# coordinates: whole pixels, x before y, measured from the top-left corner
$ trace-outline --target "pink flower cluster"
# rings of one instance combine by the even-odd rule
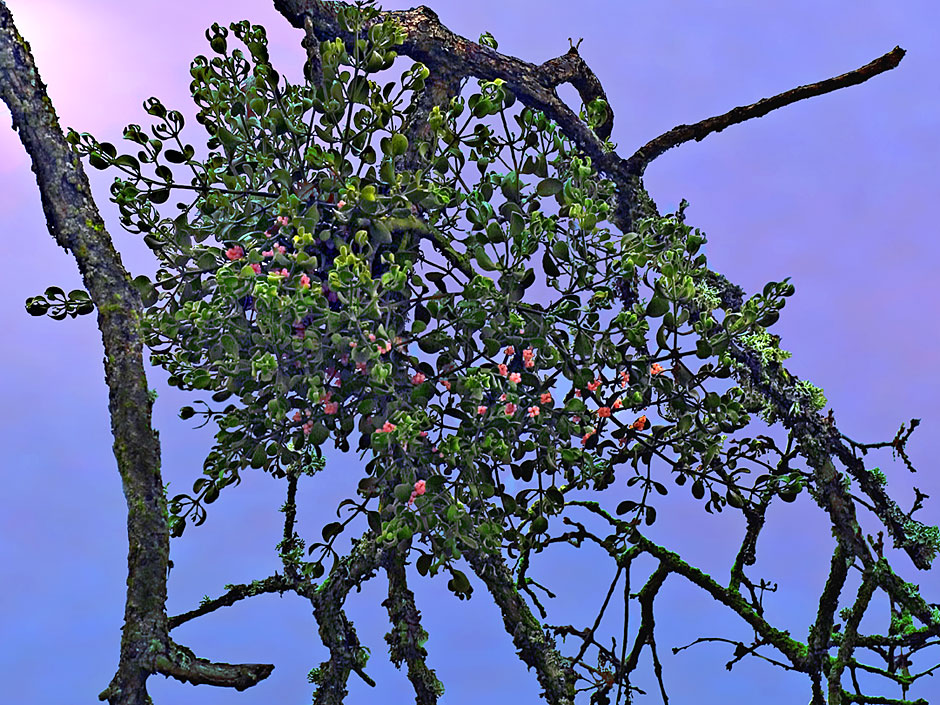
[[[521,381],[521,375],[517,372],[509,373],[508,368],[506,364],[500,364],[498,367],[499,374],[503,376],[507,376],[512,383],[517,384]]]
[[[418,480],[415,484],[408,503],[413,504],[416,497],[425,494],[426,488],[426,484],[425,480]]]
[[[535,364],[533,359],[534,355],[534,350],[530,347],[522,351],[525,367],[528,369],[533,368]]]
[[[267,258],[268,257],[273,257],[275,248],[281,254],[286,253],[286,248],[282,245],[278,244],[272,248],[272,250],[262,252],[262,255]]]
[[[312,419],[304,423],[302,427],[303,431],[305,435],[309,435],[311,431],[314,424]],[[298,422],[302,420],[303,416],[299,410],[293,416],[293,421]],[[308,408],[305,412],[308,419],[312,415],[312,411]]]

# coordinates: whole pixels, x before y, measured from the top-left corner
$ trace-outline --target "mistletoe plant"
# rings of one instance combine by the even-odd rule
[[[244,406],[201,412],[184,406],[181,417],[202,413],[222,428],[192,496],[173,497],[174,533],[180,536],[190,513],[201,523],[206,509],[247,465],[285,475],[290,467],[320,468],[303,460],[330,438],[344,451],[354,426],[362,432],[360,448],[374,451],[360,488],[365,498],[345,522],[323,529],[328,545],[383,487],[393,491],[394,500],[368,513],[370,525],[386,541],[406,542],[415,534],[431,541],[432,551],[418,560],[419,571],[432,573],[459,555],[454,539],[475,544],[460,528],[474,522],[488,550],[537,542],[571,490],[610,485],[614,461],[631,459],[643,499],[621,503],[620,512],[655,521],[648,493],[666,488],[638,467],[672,448],[677,479],[691,478],[694,497],[709,491],[706,510],[745,502],[733,474],[712,480],[707,469],[718,468],[722,436],[748,424],[741,391],[701,394],[708,378],[729,376],[728,355],[691,375],[680,360],[723,353],[728,343],[771,325],[793,286],[774,282],[721,325],[703,272],[702,237],[681,224],[682,215],[640,221],[636,230],[617,239],[600,225],[615,206],[613,182],[602,179],[541,114],[525,108],[516,119],[520,133],[511,134],[504,113],[516,100],[498,81],[481,82],[482,92],[432,112],[429,121],[438,143],[421,145],[426,171],[398,173],[393,160],[409,149],[408,139],[395,128],[403,90],[420,91],[429,71],[419,63],[403,74],[399,94],[366,78],[390,66],[398,36],[392,21],[374,24],[351,56],[339,41],[321,45],[323,86],[278,86],[279,75],[268,62],[264,29],[241,22],[230,27],[251,53],[253,69],[240,50],[228,53],[225,29],[215,24],[206,35],[221,59],[193,61],[191,87],[214,152],[203,164],[180,138],[183,116],[150,98],[144,108],[163,122],[148,140],[138,125],[126,127],[124,137],[144,147],[137,159],[71,130],[67,139],[97,167],[117,166],[132,178],[117,178],[111,190],[128,231],[142,233],[163,263],[155,290],[144,275],[135,280],[148,307],[145,323],[153,363],[164,366],[180,389],[213,391],[216,403],[237,395]],[[155,209],[176,185],[169,166],[157,165],[158,182],[141,176],[139,162],[155,162],[169,139],[176,143],[163,157],[191,168],[196,196],[175,219],[157,220]],[[547,306],[525,303],[523,293],[536,280],[534,256],[541,246],[547,285],[562,296]],[[506,494],[499,470],[505,466],[518,481],[562,474],[566,484]],[[423,238],[436,243],[453,261],[449,270],[418,274],[418,264],[435,267],[416,247]],[[792,500],[802,479],[789,472],[781,480],[761,479]],[[480,171],[476,185],[463,184],[464,145]],[[649,320],[661,318],[655,354],[648,351]],[[505,174],[488,170],[506,151],[514,169]],[[435,367],[408,353],[411,346],[438,355]],[[635,290],[641,273],[654,296],[640,303]],[[502,138],[481,121],[498,114],[506,130]],[[624,307],[606,327],[599,320],[619,299]],[[660,363],[671,361],[687,372],[680,383]],[[677,310],[678,301],[698,301],[695,318]],[[351,24],[371,20],[374,9],[349,13]],[[630,442],[611,462],[600,462],[601,453]],[[678,336],[694,335],[694,350],[679,350]],[[652,425],[643,411],[657,408],[665,423]],[[552,196],[559,212],[547,216],[541,205]],[[556,387],[562,375],[574,383],[563,395]],[[318,561],[304,566],[317,578],[325,569]],[[462,215],[471,226],[462,234],[454,225]],[[380,160],[371,142],[383,132]],[[504,200],[497,210],[491,203],[498,188]],[[380,413],[374,401],[388,397]],[[222,246],[202,244],[214,236]]]
[[[530,554],[554,542],[598,541],[624,570],[642,552],[661,562],[637,598],[644,604],[643,622],[631,655],[599,646],[597,667],[587,666],[593,703],[606,703],[614,682],[631,694],[630,675],[645,644],[656,654],[647,608],[669,571],[679,573],[710,592],[754,626],[755,642],[735,649],[735,660],[768,644],[813,678],[815,701],[822,673],[840,698],[839,674],[850,664],[860,618],[876,585],[890,592],[901,621],[917,615],[925,629],[902,628],[902,634],[938,633],[940,614],[893,574],[882,556],[864,567],[866,583],[843,633],[833,619],[839,590],[830,591],[806,646],[764,622],[758,586],[746,576],[767,509],[776,498],[792,503],[804,488],[829,513],[840,532],[833,564],[842,577],[867,548],[847,507],[849,480],[837,473],[829,455],[836,451],[874,503],[895,543],[925,570],[940,546],[936,529],[905,515],[883,492],[883,476],[817,433],[824,397],[820,389],[787,373],[778,337],[768,333],[795,287],[785,279],[744,300],[743,291],[707,268],[703,234],[685,224],[685,201],[675,213],[661,217],[641,185],[642,166],[673,144],[650,143],[631,160],[615,161],[611,110],[591,73],[577,129],[562,129],[528,92],[502,78],[479,79],[479,92],[461,97],[466,76],[436,75],[420,60],[383,88],[371,77],[391,68],[401,47],[432,60],[415,48],[416,14],[380,12],[370,1],[284,14],[306,24],[308,55],[304,85],[289,85],[270,64],[264,29],[242,21],[229,27],[249,52],[228,48],[228,30],[216,24],[205,34],[216,57],[193,60],[191,90],[211,150],[203,162],[182,138],[183,116],[152,97],[143,106],[157,120],[150,138],[139,125],[128,125],[123,136],[141,147],[136,157],[72,129],[67,142],[94,167],[120,169],[110,191],[127,231],[140,234],[162,263],[154,282],[141,275],[133,281],[146,308],[141,324],[154,363],[167,369],[171,386],[208,393],[225,408],[181,408],[181,418],[203,415],[221,428],[192,493],[170,498],[168,519],[173,536],[206,519],[206,508],[249,467],[288,479],[285,536],[279,547],[288,576],[239,587],[171,621],[171,627],[247,595],[302,586],[323,575],[336,538],[361,513],[369,525],[357,575],[367,577],[383,552],[401,562],[414,549],[420,575],[450,572],[449,590],[469,599],[471,583],[453,563],[465,554],[505,613],[520,614],[520,600],[497,566],[504,548],[518,558],[514,587],[528,593],[545,617],[526,572]],[[656,518],[655,497],[669,492],[653,458],[709,512],[731,507],[747,517],[747,534],[726,589],[641,534]],[[298,476],[321,470],[326,441],[346,452],[356,430],[366,469],[346,520],[324,525],[317,561],[293,529]],[[573,661],[541,645],[539,628],[519,631],[522,657],[536,664],[550,702],[573,702],[576,673],[592,635]],[[340,702],[349,670],[364,675],[365,658],[344,622],[328,644],[332,658],[312,673],[320,702]],[[416,689],[433,699],[443,688],[424,665],[421,630],[389,638],[395,659],[408,659]],[[610,488],[625,465],[629,494],[612,513],[571,493]],[[766,436],[732,438],[756,414],[791,431],[785,449]],[[572,507],[585,508],[609,521],[614,533],[601,540],[567,515]],[[194,195],[172,219],[156,212],[175,191]],[[558,295],[545,305],[527,299],[527,290],[538,280]],[[486,57],[498,56],[496,41],[487,33],[477,47]],[[550,537],[550,524],[576,526],[578,531]],[[513,495],[505,485],[508,476],[529,485]],[[28,310],[41,315],[49,304],[34,296]],[[192,179],[181,184],[170,165],[190,170]],[[506,119],[519,94],[527,97],[525,108]],[[892,445],[907,460],[900,432]],[[554,627],[556,634],[583,634],[572,627]],[[163,665],[174,676],[202,682]],[[925,643],[905,640],[912,653]]]

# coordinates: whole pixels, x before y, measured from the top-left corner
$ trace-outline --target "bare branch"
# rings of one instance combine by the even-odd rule
[[[543,689],[543,696],[550,705],[573,705],[575,674],[567,659],[561,656],[554,644],[550,643],[541,627],[513,584],[512,576],[501,555],[494,555],[483,549],[474,549],[458,539],[459,551],[465,556],[474,572],[485,584],[500,610],[507,633],[511,635],[521,660],[528,666],[536,669],[538,679]],[[477,542],[482,545],[484,540],[471,529]]]
[[[866,65],[847,73],[815,83],[800,86],[750,105],[736,107],[724,114],[706,119],[691,125],[684,124],[676,127],[652,140],[638,150],[627,160],[628,170],[632,173],[642,175],[649,163],[669,149],[691,140],[700,141],[710,134],[721,131],[727,127],[752,119],[761,117],[772,111],[803,99],[810,98],[863,82],[874,76],[896,67],[906,53],[902,48],[896,46],[894,49]]]
[[[231,606],[240,600],[262,594],[266,594],[276,592],[281,593],[295,588],[296,580],[275,573],[273,576],[248,584],[243,584],[228,586],[227,592],[219,597],[205,602],[195,609],[185,613],[168,618],[168,628],[171,630],[191,620],[217,610],[222,607]]]

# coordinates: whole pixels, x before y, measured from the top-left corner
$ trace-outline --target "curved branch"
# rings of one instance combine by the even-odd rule
[[[703,120],[691,125],[682,124],[655,138],[635,152],[627,161],[628,171],[641,175],[650,162],[671,148],[692,140],[700,141],[710,134],[719,132],[732,125],[763,116],[774,110],[801,100],[817,96],[866,81],[874,76],[894,68],[898,65],[906,52],[897,45],[894,49],[864,66],[847,73],[815,83],[800,86],[750,105],[736,107],[726,113]]]
[[[526,106],[542,112],[561,127],[564,132],[592,161],[596,167],[607,173],[627,177],[626,161],[605,149],[604,143],[611,133],[613,122],[613,112],[608,102],[607,119],[594,131],[558,97],[555,87],[563,83],[570,83],[579,93],[586,105],[596,98],[607,98],[600,81],[579,55],[574,45],[563,55],[540,64],[533,64],[505,54],[456,34],[442,24],[434,11],[423,5],[410,10],[380,12],[370,25],[392,19],[401,24],[407,35],[403,43],[395,48],[397,53],[424,64],[432,71],[459,78],[472,76],[485,80],[502,79],[507,89]],[[355,38],[337,22],[335,8],[346,3],[324,3],[319,0],[274,0],[275,8],[296,28],[305,29],[305,18],[311,18],[312,30],[319,41],[341,38],[351,50]]]
[[[167,654],[158,656],[155,661],[156,672],[195,685],[204,684],[232,688],[241,691],[255,685],[269,676],[275,667],[271,664],[239,664],[217,663],[196,657],[191,650],[170,640]]]

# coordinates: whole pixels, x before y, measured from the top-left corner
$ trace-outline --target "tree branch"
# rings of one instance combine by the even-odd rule
[[[195,656],[191,650],[170,640],[168,653],[158,655],[155,660],[156,672],[172,677],[180,681],[198,685],[202,684],[233,688],[241,691],[253,686],[270,675],[274,668],[273,664],[244,664],[236,665],[225,663],[215,663]]]
[[[369,656],[359,641],[354,628],[342,607],[346,596],[353,587],[360,589],[363,582],[373,577],[380,564],[382,553],[372,532],[369,531],[354,543],[351,552],[335,562],[327,578],[318,586],[308,583],[297,583],[296,591],[312,603],[322,642],[330,650],[330,658],[312,672],[312,680],[317,686],[313,701],[315,705],[342,705],[347,693],[346,684],[350,672],[354,672],[370,686],[375,688],[375,682],[366,674],[364,668]]]
[[[555,645],[548,640],[541,626],[513,585],[512,576],[501,555],[494,555],[482,549],[474,549],[458,538],[459,551],[465,556],[476,575],[484,582],[501,612],[506,630],[512,637],[520,658],[529,668],[535,668],[539,682],[543,688],[543,696],[550,705],[573,705],[576,674],[567,659],[561,656]],[[472,527],[470,532],[479,545],[483,545],[482,539]]]
[[[706,119],[691,125],[682,124],[655,138],[635,152],[627,161],[627,168],[632,173],[642,175],[649,163],[673,147],[692,140],[700,141],[712,133],[719,132],[732,125],[763,116],[774,110],[804,99],[820,95],[863,82],[874,76],[896,67],[906,53],[902,48],[896,46],[894,49],[866,65],[847,73],[815,83],[800,86],[750,105],[736,107],[726,113]]]
[[[420,623],[420,613],[416,606],[413,592],[408,588],[405,567],[407,553],[394,546],[386,551],[382,561],[389,581],[388,596],[382,603],[387,609],[392,628],[385,636],[393,663],[400,669],[403,662],[407,662],[409,679],[413,685],[416,696],[416,705],[435,705],[444,691],[443,686],[434,673],[426,664],[428,653],[423,644],[429,636]]]
[[[109,687],[99,696],[115,705],[145,705],[151,701],[146,691],[146,677],[153,670],[154,644],[167,649],[168,640],[165,610],[169,539],[164,491],[161,475],[159,436],[151,427],[151,403],[143,363],[141,326],[142,304],[92,198],[90,184],[79,160],[66,141],[28,45],[16,28],[7,4],[0,2],[0,94],[11,112],[13,126],[32,161],[49,232],[60,246],[72,252],[97,313],[105,353],[104,362],[115,454],[128,510],[127,525],[129,544],[127,590],[119,667]]]
[[[222,607],[231,606],[240,600],[262,594],[277,592],[282,594],[286,591],[294,589],[297,581],[291,578],[274,573],[274,575],[259,581],[255,581],[250,584],[243,584],[227,586],[227,592],[219,597],[205,602],[196,609],[168,618],[168,628],[171,630],[191,620],[217,610]]]

